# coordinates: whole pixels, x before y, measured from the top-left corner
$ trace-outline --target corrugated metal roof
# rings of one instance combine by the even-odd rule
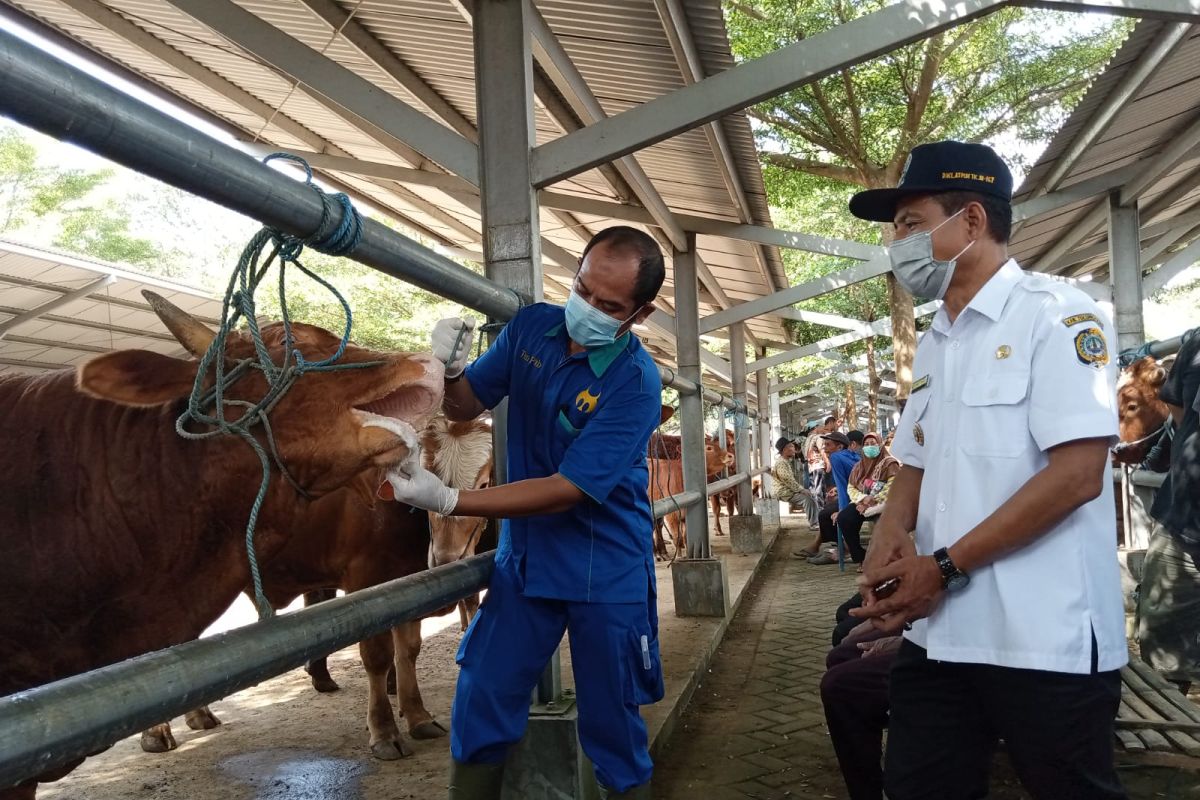
[[[204,322],[214,326],[219,322],[222,302],[200,289],[130,272],[125,268],[0,240],[0,324],[112,275],[114,282],[13,327],[0,335],[0,374],[35,373],[76,366],[103,352],[125,349],[142,349],[183,358],[189,357],[144,300],[140,292],[147,287]]]
[[[1064,189],[1081,181],[1138,162],[1147,163],[1173,144],[1182,131],[1200,121],[1200,26],[1193,26],[1181,43],[1161,63],[1099,137],[1095,139],[1058,185]],[[1107,204],[1107,198],[1101,195],[1025,220],[1010,244],[1010,253],[1026,266],[1041,270],[1103,278],[1108,272],[1107,233],[1105,224],[1081,239],[1070,254],[1051,264],[1039,263],[1050,249],[1097,207]],[[1161,37],[1168,24],[1145,19],[1139,23],[1104,71],[1095,81],[1014,194],[1014,204],[1033,197],[1044,178],[1058,164],[1142,56]],[[1147,188],[1139,199],[1142,228],[1200,210],[1196,197],[1200,190],[1200,155],[1183,157],[1167,174]],[[1200,234],[1199,229],[1178,240],[1171,250],[1181,248]],[[1157,202],[1168,192],[1178,187],[1181,195],[1168,202]]]
[[[105,0],[103,6],[189,59],[183,67],[173,67],[59,0],[8,0],[13,6],[243,131],[247,137],[286,148],[339,153],[366,161],[413,166],[406,147],[272,68],[162,0]],[[537,7],[609,116],[685,85],[653,0],[538,0]],[[472,33],[469,24],[448,0],[365,0],[338,4],[466,119],[475,122]],[[636,158],[670,209],[737,221],[739,208],[725,183],[716,157],[703,130],[694,130],[641,151]],[[461,199],[436,190],[332,171],[331,175],[446,245],[473,250],[480,246],[480,216]],[[430,113],[415,97],[298,0],[236,0],[240,6],[417,109]],[[700,254],[733,302],[766,295],[788,283],[777,251],[750,244],[701,238]],[[745,115],[736,114],[721,121],[753,223],[772,224],[751,130]],[[687,21],[706,75],[734,65],[719,0],[684,0]],[[581,229],[563,223],[561,216],[543,211],[543,236],[577,254],[598,224]],[[554,187],[556,191],[615,200],[618,195],[594,169]],[[204,69],[248,93],[274,112],[267,119],[196,77]],[[752,335],[771,342],[785,339],[778,316],[748,321]],[[539,104],[535,120],[539,144],[562,134],[560,125]],[[566,296],[561,281],[547,280],[546,295],[557,300]],[[702,316],[720,309],[702,290]],[[759,258],[763,258],[772,283],[765,281]],[[667,301],[674,295],[670,279],[664,290]],[[78,7],[94,0],[71,0]]]

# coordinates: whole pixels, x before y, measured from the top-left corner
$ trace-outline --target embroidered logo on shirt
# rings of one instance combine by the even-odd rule
[[[539,358],[531,354],[524,350],[522,350],[521,355],[522,360],[529,363],[536,368],[541,368],[542,362]]]
[[[588,389],[584,389],[575,397],[575,406],[579,411],[589,414],[595,410],[599,397],[599,391],[595,394],[591,394]]]
[[[1102,332],[1099,328],[1087,328],[1076,335],[1074,340],[1076,353],[1080,362],[1088,366],[1103,367],[1109,362],[1108,348]]]
[[[926,375],[913,382],[911,387],[910,394],[929,387],[930,383],[930,376]]]
[[[924,446],[924,433],[919,423],[915,423],[913,429],[913,437],[917,445],[920,446]]]

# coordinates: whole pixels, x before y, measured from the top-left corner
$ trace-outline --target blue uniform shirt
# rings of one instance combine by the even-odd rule
[[[649,499],[646,455],[649,436],[660,422],[661,384],[657,367],[636,337],[627,333],[610,346],[569,355],[563,307],[539,303],[522,309],[506,326],[489,350],[464,373],[480,403],[491,409],[508,396],[508,480],[514,481],[562,474],[587,496],[567,512],[503,520],[496,567],[514,570],[525,596],[566,600],[615,603],[647,602],[654,574],[651,538],[653,523]]]
[[[843,510],[849,506],[848,482],[849,476],[855,466],[859,461],[861,457],[857,452],[846,450],[840,450],[829,455],[833,478],[838,494],[838,503],[839,511]]]

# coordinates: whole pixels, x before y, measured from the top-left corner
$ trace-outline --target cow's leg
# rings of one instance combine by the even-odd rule
[[[326,656],[309,661],[304,668],[311,679],[313,687],[317,692],[326,693],[338,691],[340,687],[330,676]],[[321,589],[304,593],[304,604],[306,608],[329,599],[333,599],[336,595],[336,589]]]
[[[468,597],[463,599],[458,605],[461,628],[464,633],[477,612],[480,604],[479,595],[474,593]]]
[[[202,706],[185,714],[185,721],[189,728],[193,730],[207,730],[212,729],[222,724],[220,720],[212,713],[208,706]]]
[[[724,535],[721,525],[721,499],[719,494],[710,497],[710,506],[716,522],[716,535]]]
[[[141,734],[140,744],[143,751],[150,753],[159,753],[168,752],[175,749],[178,745],[172,733],[170,723],[165,722],[149,728]]]
[[[431,716],[425,707],[420,693],[416,671],[416,662],[422,644],[420,620],[405,623],[392,629],[392,634],[395,645],[395,664],[397,677],[399,706],[408,726],[409,733],[416,739],[431,739],[443,737],[448,731]]]
[[[368,679],[368,707],[367,720],[369,732],[369,743],[373,755],[382,760],[395,760],[413,754],[412,749],[403,739],[398,728],[390,698],[386,690],[386,677],[393,659],[392,636],[386,631],[359,643],[360,653]]]
[[[664,525],[662,517],[654,520],[654,528],[653,532],[654,542],[654,549],[656,560],[664,561],[668,559],[666,543],[663,532]]]

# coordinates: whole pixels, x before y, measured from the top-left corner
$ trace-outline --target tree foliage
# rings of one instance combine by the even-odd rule
[[[846,206],[849,196],[860,189],[896,185],[911,147],[923,142],[951,139],[992,143],[1018,169],[1028,166],[1029,155],[1049,139],[1133,26],[1128,20],[1019,9],[1005,9],[772,98],[751,109],[766,184],[777,226],[870,243],[885,243],[891,229],[852,218]],[[726,16],[735,58],[749,61],[888,6],[890,0],[814,0],[800,4],[787,0],[726,0]],[[911,309],[911,296],[882,276],[803,303],[799,307],[871,321]],[[784,260],[790,281],[799,283],[852,265],[847,259],[786,250]],[[900,323],[896,330],[895,358],[904,383],[915,344],[915,329]],[[806,345],[842,332],[825,326],[788,322],[793,340]],[[812,362],[780,371],[780,378],[812,371]],[[863,353],[868,345],[863,341],[842,350],[849,358]],[[824,394],[832,398],[844,393],[832,385]]]
[[[69,208],[111,177],[111,170],[92,171],[64,168],[47,163],[39,157],[39,151],[34,141],[15,128],[0,128],[0,235],[21,227],[32,221]]]

